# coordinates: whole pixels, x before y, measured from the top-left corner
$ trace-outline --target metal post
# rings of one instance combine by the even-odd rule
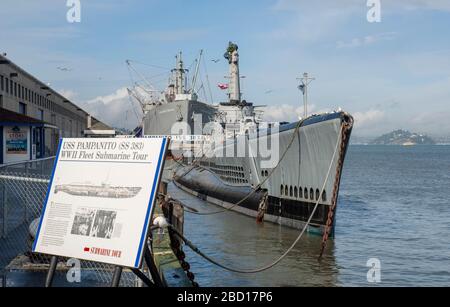
[[[119,285],[122,272],[122,267],[118,266],[116,266],[114,272],[111,284],[111,287],[118,287]]]
[[[142,282],[149,287],[155,287],[155,284],[142,272],[138,269],[133,268],[132,271],[139,279]]]
[[[3,182],[2,196],[3,208],[3,222],[2,237],[5,238],[6,238],[7,234],[7,218],[8,210],[7,189],[6,184],[7,183]]]
[[[298,88],[302,91],[303,95],[304,113],[304,118],[306,118],[308,114],[307,108],[308,102],[308,86],[311,82],[315,80],[315,78],[313,78],[309,77],[308,73],[304,73],[302,78],[298,78],[296,79],[301,81],[301,83]]]
[[[164,287],[164,285],[159,274],[155,263],[152,255],[148,246],[146,246],[144,254],[144,256],[147,266],[149,269],[151,276],[156,287]]]
[[[304,77],[306,80],[306,82],[304,92],[304,117],[306,118],[308,114],[308,109],[307,111],[308,105],[308,76],[306,72],[304,75]]]
[[[51,287],[53,282],[54,276],[55,271],[56,271],[58,260],[56,256],[52,256],[49,268],[49,270],[46,277],[45,286],[46,288]]]

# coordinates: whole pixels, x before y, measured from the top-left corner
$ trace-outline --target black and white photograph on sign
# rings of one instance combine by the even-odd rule
[[[95,216],[94,222],[91,233],[91,236],[101,238],[110,239],[112,235],[114,229],[117,212],[113,211],[98,210]]]
[[[89,236],[90,232],[91,232],[92,226],[94,219],[96,210],[95,209],[87,208],[78,208],[75,214],[72,227],[71,234],[83,236]]]

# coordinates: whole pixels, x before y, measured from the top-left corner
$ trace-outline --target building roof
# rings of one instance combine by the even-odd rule
[[[2,108],[0,108],[0,124],[19,124],[17,125],[24,124],[30,124],[38,126],[47,124],[49,124],[45,122],[40,120],[35,119],[31,117]]]
[[[102,122],[99,121],[95,123],[90,127],[85,130],[115,130]]]
[[[84,129],[84,134],[86,135],[105,136],[105,135],[109,136],[113,136],[117,135],[115,129],[110,127],[102,122],[99,121],[95,122],[95,123],[85,130]]]

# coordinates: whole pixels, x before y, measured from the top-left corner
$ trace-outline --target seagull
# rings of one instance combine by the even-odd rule
[[[265,94],[268,94],[273,92],[273,90],[269,90],[265,91]]]
[[[64,67],[60,67],[58,66],[57,68],[58,70],[67,72],[72,70],[72,69]]]
[[[212,59],[211,61],[215,63],[217,63],[221,60],[219,59]]]

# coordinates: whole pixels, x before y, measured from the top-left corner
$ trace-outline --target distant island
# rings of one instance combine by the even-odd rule
[[[405,146],[416,145],[433,145],[437,143],[431,138],[425,135],[416,133],[412,133],[408,131],[399,129],[381,136],[369,143],[372,145],[401,145]]]

